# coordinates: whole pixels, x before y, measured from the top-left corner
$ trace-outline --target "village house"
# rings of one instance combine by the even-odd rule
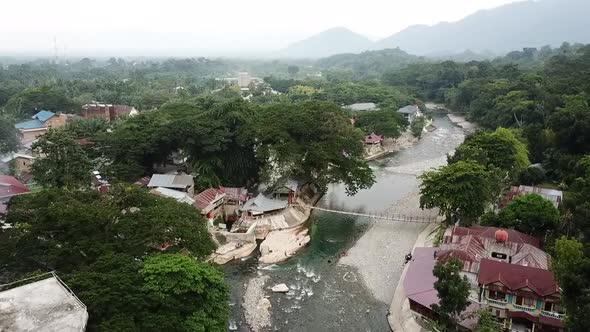
[[[239,210],[243,219],[259,219],[271,215],[275,215],[281,213],[288,206],[288,202],[283,200],[278,200],[270,199],[266,197],[261,193],[255,197],[248,200]]]
[[[7,205],[11,197],[25,193],[29,192],[29,189],[22,183],[15,178],[11,176],[4,175],[0,175],[0,223],[2,227],[4,227],[3,223],[7,210]]]
[[[408,300],[410,309],[415,313],[430,319],[435,319],[435,314],[432,309],[432,305],[439,303],[438,293],[434,286],[437,279],[433,274],[433,269],[437,262],[435,255],[436,248],[430,247],[416,247],[413,252],[413,257],[407,269],[403,282],[404,292]],[[475,299],[469,298],[469,304],[466,310],[461,314],[462,318],[457,322],[461,331],[468,331],[473,329],[477,323],[477,318],[474,318],[474,314],[482,307]]]
[[[384,138],[383,136],[375,134],[376,133],[370,133],[372,134],[366,136],[363,141],[364,144],[370,146],[380,146],[383,144]]]
[[[204,215],[209,219],[213,219],[219,215],[222,215],[222,211],[223,205],[225,201],[226,194],[219,189],[215,188],[208,188],[195,196],[195,201],[193,205],[196,208]]]
[[[551,259],[549,255],[540,249],[540,241],[533,237],[514,230],[506,230],[493,227],[474,226],[469,228],[463,227],[454,227],[444,235],[443,244],[438,248],[416,248],[404,281],[405,292],[412,310],[425,317],[433,318],[432,305],[438,303],[437,293],[434,287],[435,278],[431,271],[438,262],[444,263],[453,257],[459,259],[463,264],[462,274],[468,278],[471,288],[469,299],[471,303],[462,316],[467,318],[460,321],[459,325],[466,329],[472,329],[476,322],[467,317],[482,307],[491,307],[493,314],[499,318],[505,328],[515,331],[563,331],[563,316],[560,302],[559,289],[549,268]]]
[[[503,200],[500,205],[500,207],[503,207],[511,201],[514,197],[527,194],[535,194],[539,195],[548,200],[557,208],[560,206],[563,199],[563,192],[559,190],[554,189],[550,189],[531,186],[522,185],[518,186],[512,186],[510,191],[506,194]]]
[[[18,153],[11,153],[4,155],[0,157],[0,171],[7,173],[14,167],[14,175],[20,176],[22,174],[30,172],[32,164],[34,160],[33,156],[29,154],[17,152]]]
[[[293,179],[286,178],[279,180],[271,191],[272,197],[276,200],[283,200],[287,201],[289,205],[293,204],[299,196],[300,192],[301,186],[300,182]]]
[[[121,117],[126,116],[133,116],[138,114],[138,111],[134,107],[126,105],[121,105],[107,104],[94,102],[92,103],[83,105],[82,110],[80,115],[84,118],[88,119],[93,118],[101,118],[107,122],[111,122]]]
[[[191,175],[183,174],[154,174],[147,185],[148,188],[162,187],[179,191],[185,192],[191,195],[194,195],[194,180]]]
[[[102,177],[102,176],[99,171],[95,170],[93,170],[91,176],[90,182],[91,186],[91,189],[95,190],[99,192],[104,193],[108,192],[110,189],[110,185],[108,181]]]
[[[170,198],[174,199],[179,202],[184,203],[191,205],[195,204],[195,199],[188,194],[184,192],[176,190],[166,188],[162,187],[157,187],[150,190],[150,193],[158,196]]]
[[[58,114],[48,111],[43,110],[32,116],[32,120],[16,123],[14,128],[18,129],[23,143],[32,141],[47,132],[49,128],[58,128],[64,126],[69,120],[71,116],[64,114]]]
[[[422,115],[421,111],[417,105],[409,105],[404,107],[397,110],[397,112],[403,116],[410,124],[418,117],[421,117]]]
[[[480,301],[490,307],[495,316],[499,318],[505,328],[515,331],[541,331],[555,332],[562,331],[564,326],[563,322],[564,314],[560,299],[560,290],[551,271],[527,266],[518,265],[487,259],[481,261],[478,277]]]
[[[349,105],[343,107],[343,109],[346,109],[350,111],[360,112],[369,111],[375,111],[379,110],[379,108],[375,103],[369,102],[367,103],[357,103]]]
[[[17,282],[0,286],[0,331],[21,332],[38,331],[85,332],[88,318],[87,308],[55,273],[48,273],[37,278],[43,277],[44,279],[24,284]]]
[[[225,203],[231,205],[236,205],[240,206],[246,202],[249,198],[248,196],[248,192],[246,188],[229,187],[225,187],[219,186],[219,190],[226,195],[225,199]]]
[[[540,244],[538,239],[517,231],[501,229],[493,227],[475,226],[469,228],[463,227],[453,227],[450,233],[445,235],[444,241],[436,252],[436,260],[444,262],[454,256],[463,262],[463,272],[473,286],[477,286],[477,275],[480,269],[480,261],[485,258],[505,262],[512,264],[539,268],[547,270],[550,265],[550,256],[540,249]]]

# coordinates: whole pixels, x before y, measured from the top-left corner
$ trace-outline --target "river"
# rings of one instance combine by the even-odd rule
[[[395,223],[358,218],[323,212],[314,212],[311,220],[311,241],[307,248],[295,257],[280,265],[260,266],[255,257],[242,262],[233,262],[223,267],[231,290],[229,330],[248,331],[241,304],[246,282],[253,277],[263,275],[269,276],[266,287],[281,283],[287,284],[291,290],[286,294],[274,294],[268,288],[265,292],[272,304],[271,313],[272,324],[267,331],[391,331],[385,317],[402,270],[403,255],[411,249],[419,233],[425,228],[424,224]],[[436,115],[434,119],[435,131],[428,133],[414,146],[371,164],[377,182],[369,189],[360,191],[356,196],[347,196],[342,185],[333,185],[318,204],[322,207],[380,213],[390,211],[411,214],[423,213],[417,209],[418,185],[416,175],[427,169],[445,164],[447,154],[453,151],[464,139],[463,130],[453,125],[446,116]],[[346,265],[339,263],[339,256],[351,253],[343,259]],[[386,245],[378,243],[383,240],[385,235]]]

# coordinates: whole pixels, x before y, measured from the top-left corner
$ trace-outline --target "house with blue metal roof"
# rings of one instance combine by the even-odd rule
[[[33,117],[31,118],[36,119],[44,123],[48,121],[48,120],[56,115],[56,114],[50,111],[41,110],[41,111],[34,115],[33,116]]]
[[[67,116],[64,114],[56,115],[54,112],[42,110],[31,117],[32,119],[15,124],[15,128],[19,130],[22,136],[21,141],[26,142],[33,140],[37,137],[43,135],[47,131],[49,127],[60,127],[66,123]]]

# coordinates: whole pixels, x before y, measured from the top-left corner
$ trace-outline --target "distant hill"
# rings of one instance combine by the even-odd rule
[[[357,73],[371,74],[372,73],[380,73],[385,70],[399,69],[413,63],[424,61],[422,57],[411,55],[397,48],[398,49],[390,49],[375,51],[366,51],[359,54],[340,54],[320,59],[317,63],[317,67],[324,69],[339,69],[348,70]]]
[[[346,28],[339,27],[324,31],[318,34],[290,45],[281,52],[281,56],[296,58],[316,58],[330,56],[335,54],[348,53],[357,53],[369,49],[373,46],[373,42],[369,39]]]
[[[425,55],[440,53],[459,53],[469,50],[476,52],[490,51],[496,53],[504,53],[508,51],[525,47],[538,47],[546,45],[558,46],[565,41],[571,42],[590,43],[590,21],[588,17],[590,10],[590,0],[541,0],[533,1],[516,2],[488,10],[479,11],[457,22],[451,23],[440,23],[433,26],[418,25],[409,27],[402,31],[375,43],[372,49],[381,49],[398,47],[412,54]]]

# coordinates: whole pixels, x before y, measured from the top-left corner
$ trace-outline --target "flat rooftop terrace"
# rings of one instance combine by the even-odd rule
[[[0,285],[0,332],[42,331],[47,332],[76,332],[85,331],[88,315],[86,307],[55,274],[51,273],[46,275],[45,279],[33,282],[9,289],[10,285]]]

